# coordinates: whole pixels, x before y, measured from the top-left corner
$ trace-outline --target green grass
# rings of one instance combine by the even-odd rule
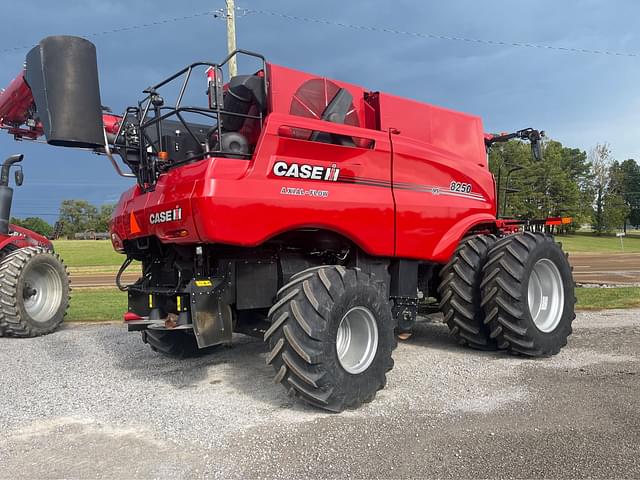
[[[80,267],[94,267],[101,266],[116,267],[121,265],[125,257],[121,254],[114,251],[111,242],[107,240],[57,240],[53,242],[54,248],[60,255],[68,266],[73,268]]]
[[[86,322],[93,321],[120,321],[127,308],[127,294],[116,289],[112,288],[102,288],[98,289],[83,289],[73,290],[70,307],[65,320],[72,322],[82,321]]]
[[[613,236],[603,236],[599,237],[592,234],[576,234],[572,235],[556,235],[557,241],[561,242],[564,250],[570,253],[622,253],[620,238]],[[640,253],[640,236],[628,236],[623,239],[624,245],[624,253]]]
[[[102,288],[100,289],[81,289],[72,291],[71,305],[65,321],[71,322],[120,321],[123,314],[127,309],[127,294],[113,288]],[[640,307],[640,287],[632,287],[628,288],[576,288],[577,302],[576,308],[588,310],[625,308]]]
[[[640,307],[640,287],[629,287],[625,288],[576,288],[577,301],[576,308],[588,310],[625,308]]]

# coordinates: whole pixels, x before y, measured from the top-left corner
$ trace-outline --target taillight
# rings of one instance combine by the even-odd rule
[[[124,247],[122,239],[119,237],[117,233],[112,233],[111,235],[111,239],[114,250],[121,253],[124,252]]]
[[[123,320],[124,322],[142,320],[143,318],[141,316],[132,312],[125,312],[123,316]]]
[[[189,236],[189,231],[185,229],[178,229],[180,230],[175,230],[167,232],[166,235],[169,238],[184,238],[188,236]]]

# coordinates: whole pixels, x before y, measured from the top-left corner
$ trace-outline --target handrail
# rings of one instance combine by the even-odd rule
[[[127,173],[123,172],[115,159],[112,154],[109,145],[107,136],[106,129],[103,128],[104,137],[105,143],[105,147],[104,145],[106,155],[109,159],[111,161],[112,165],[118,174],[123,177],[129,178],[133,177],[135,179],[136,175],[132,173]]]

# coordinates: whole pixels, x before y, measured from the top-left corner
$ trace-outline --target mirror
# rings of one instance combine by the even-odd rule
[[[209,103],[209,109],[214,110],[219,108],[224,109],[223,90],[223,75],[222,70],[218,67],[214,67],[212,66],[207,69],[208,86],[207,91]]]
[[[24,179],[24,174],[22,168],[20,168],[16,170],[15,171],[14,175],[15,183],[17,186],[22,186]]]
[[[16,154],[12,155],[5,160],[0,169],[0,186],[5,186],[5,187],[9,186],[10,170],[15,163],[21,162],[23,158],[23,154]]]

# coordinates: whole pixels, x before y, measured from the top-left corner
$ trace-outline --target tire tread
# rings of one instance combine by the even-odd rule
[[[496,348],[496,343],[490,335],[490,331],[484,322],[484,316],[480,293],[480,288],[482,277],[482,269],[487,260],[490,247],[497,240],[494,235],[480,235],[467,236],[457,247],[452,258],[442,269],[438,289],[440,296],[440,309],[451,334],[460,344],[483,350],[492,350]]]
[[[51,255],[62,267],[65,277],[63,281],[69,282],[66,266],[58,254],[45,247],[39,246],[33,246],[14,250],[0,260],[0,278],[1,282],[0,293],[0,336],[27,337],[34,337],[51,333],[57,329],[64,319],[68,310],[70,295],[65,299],[66,307],[59,321],[51,327],[43,328],[20,316],[17,296],[19,279],[23,270],[32,259],[40,255]]]

